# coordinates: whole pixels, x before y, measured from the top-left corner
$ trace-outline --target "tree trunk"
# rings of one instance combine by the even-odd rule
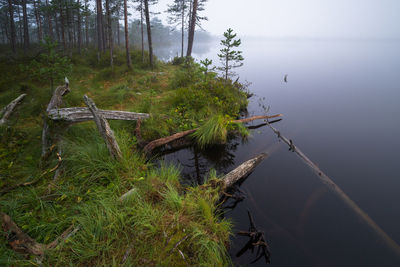
[[[243,163],[233,170],[227,174],[222,178],[223,184],[222,190],[225,191],[231,188],[236,184],[242,181],[249,176],[258,164],[267,157],[267,154],[263,153],[261,153],[255,157]]]
[[[61,37],[63,45],[64,53],[66,52],[66,48],[65,31],[64,24],[63,7],[61,1],[59,7],[60,19],[61,35]]]
[[[181,56],[183,59],[184,47],[184,30],[185,22],[184,24],[185,12],[185,1],[183,1],[182,4],[182,18],[181,25],[182,23],[181,32]]]
[[[69,93],[70,92],[69,85],[67,82],[64,86],[60,86],[56,88],[48,105],[46,109],[46,113],[53,109],[56,109],[60,107],[63,101],[62,102],[62,97]],[[50,146],[50,128],[46,117],[44,117],[44,121],[42,133],[42,158],[46,155]]]
[[[110,65],[113,69],[113,39],[112,32],[111,15],[110,8],[109,4],[110,0],[106,0],[106,9],[108,25],[108,34],[109,38],[110,52]]]
[[[19,38],[19,43],[20,47],[23,47],[23,23],[20,23],[24,20],[21,18],[21,14],[20,7],[21,3],[17,3],[18,22]]]
[[[120,21],[119,23],[120,15],[120,11],[119,2],[118,4],[118,10],[116,22],[117,22],[117,42],[119,48],[120,46]]]
[[[130,54],[129,49],[129,44],[128,27],[128,22],[127,5],[127,0],[124,0],[124,22],[125,38],[126,56],[127,60],[127,64],[130,69],[132,66]]]
[[[41,16],[39,12],[38,8],[36,4],[36,0],[33,1],[35,17],[37,26],[38,41],[41,42],[42,40],[42,27]]]
[[[96,0],[96,5],[97,13],[96,17],[97,25],[97,35],[98,49],[101,53],[102,52],[104,51],[103,42],[103,38],[102,31],[103,33],[102,26],[103,28],[102,21],[102,5],[101,0]]]
[[[78,6],[77,11],[77,28],[78,34],[77,32],[78,38],[78,51],[80,55],[81,53],[82,40],[81,31],[81,17],[80,4],[80,0],[77,1]]]
[[[187,55],[185,56],[190,57],[192,53],[192,52],[194,37],[196,23],[197,17],[198,0],[193,0],[193,4],[191,14],[190,20],[190,24],[188,36],[188,40]]]
[[[86,47],[90,46],[89,45],[89,16],[86,12],[85,21],[85,37]],[[88,7],[88,0],[85,0],[85,11],[87,11]]]
[[[51,11],[47,10],[46,17],[47,17],[48,29],[48,34],[49,38],[53,41],[54,37],[53,34],[53,30],[51,17],[50,12]],[[46,6],[49,10],[49,4],[48,0],[46,0]]]
[[[27,0],[23,0],[22,2],[23,6],[23,20],[24,38],[24,54],[26,54],[28,50],[30,45],[29,42],[29,34],[27,10]]]
[[[144,63],[144,37],[143,20],[143,0],[141,0],[140,5],[141,3],[141,10],[140,8],[141,18],[141,47],[142,63]]]
[[[10,34],[10,38],[11,48],[13,53],[16,54],[16,32],[14,18],[14,14],[12,0],[8,0],[9,9],[10,25],[10,29],[11,33]]]
[[[11,102],[5,107],[1,110],[0,115],[1,116],[2,116],[0,120],[0,125],[1,125],[5,124],[8,119],[15,108],[23,99],[26,95],[27,94],[23,94],[21,95]]]
[[[98,110],[95,104],[90,98],[85,95],[84,98],[85,104],[87,105],[93,116],[98,129],[104,140],[110,153],[113,158],[118,160],[122,158],[122,153],[115,138],[114,134],[107,121],[98,111]]]
[[[82,107],[73,107],[71,108],[55,108],[47,111],[47,116],[51,119],[55,121],[63,121],[71,123],[83,122],[85,121],[94,120],[92,115],[88,108]],[[129,120],[127,121],[141,120],[149,118],[149,114],[145,113],[139,113],[123,111],[105,110],[98,109],[98,113],[102,115],[105,119],[110,120]]]
[[[152,38],[151,33],[150,17],[149,13],[149,9],[148,0],[144,0],[145,8],[145,13],[147,28],[148,43],[149,53],[150,67],[152,68],[154,67],[153,56]]]

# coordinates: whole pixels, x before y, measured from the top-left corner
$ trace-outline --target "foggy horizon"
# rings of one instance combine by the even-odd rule
[[[290,0],[283,0],[278,2],[270,0],[252,0],[243,5],[243,1],[237,0],[210,0],[205,5],[203,15],[208,17],[208,21],[202,21],[202,28],[215,36],[221,36],[227,28],[232,28],[241,37],[259,37],[275,39],[335,39],[358,40],[370,40],[381,39],[396,40],[400,39],[400,20],[397,13],[400,8],[400,1],[392,0],[377,1],[373,0],[347,0],[330,1],[304,0],[300,1]],[[152,11],[162,12],[158,16],[166,24],[168,15],[164,13],[171,1],[167,0],[160,0],[157,6]],[[226,10],[223,14],[220,10]]]

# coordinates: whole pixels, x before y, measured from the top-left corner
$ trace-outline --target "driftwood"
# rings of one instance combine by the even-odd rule
[[[261,163],[268,155],[264,153],[261,153],[255,157],[243,163],[227,174],[222,178],[223,184],[223,188],[221,188],[225,191],[228,189],[232,188],[233,186],[249,176],[259,163]]]
[[[169,143],[173,141],[184,137],[188,135],[193,133],[198,130],[198,128],[194,128],[196,129],[193,129],[177,133],[170,136],[154,140],[147,144],[144,148],[145,153],[149,153],[156,148]],[[283,116],[282,114],[276,114],[278,115],[266,116],[255,116],[248,118],[238,120],[234,120],[233,123],[245,123],[256,120],[263,119],[268,119],[275,118]]]
[[[118,160],[122,158],[122,153],[115,138],[114,133],[110,127],[108,121],[99,113],[97,108],[95,104],[92,99],[91,99],[85,95],[84,98],[85,103],[88,107],[92,114],[95,122],[99,131],[103,138],[112,157]]]
[[[312,170],[316,174],[319,179],[324,185],[344,202],[364,223],[370,227],[376,235],[378,237],[400,258],[400,247],[380,226],[376,224],[374,220],[366,213],[336,184],[314,163],[297,147],[294,145],[293,141],[289,139],[282,135],[279,131],[269,124],[269,126],[280,139],[289,146],[289,150],[295,152]]]
[[[8,119],[14,110],[17,105],[21,102],[26,95],[27,94],[21,94],[21,95],[12,101],[5,107],[0,111],[0,116],[2,116],[2,118],[0,120],[0,125],[1,125],[5,124]]]
[[[238,235],[245,236],[249,237],[249,241],[246,244],[236,255],[236,257],[239,257],[243,255],[247,250],[251,250],[253,251],[255,247],[259,248],[257,250],[256,259],[251,262],[250,264],[252,264],[264,257],[266,261],[266,265],[270,263],[270,256],[271,256],[269,247],[265,239],[264,234],[262,231],[257,230],[253,219],[251,215],[250,211],[248,211],[248,215],[250,223],[250,226],[248,231],[242,231],[238,232]]]
[[[82,122],[86,121],[93,120],[93,116],[91,112],[88,108],[84,107],[74,107],[70,108],[58,108],[60,109],[54,108],[46,112],[49,118],[55,121],[64,121],[72,123]],[[126,120],[131,121],[149,118],[149,114],[143,113],[139,113],[123,111],[105,110],[98,109],[98,113],[102,115],[105,119],[110,120]]]
[[[65,85],[57,87],[54,91],[50,101],[47,107],[46,112],[48,113],[50,110],[59,108],[62,104],[62,97],[69,93],[70,92],[69,83],[67,78],[65,78]],[[44,117],[44,120],[42,134],[42,158],[45,158],[51,143],[50,140],[50,128],[47,119],[49,118]]]
[[[79,230],[79,228],[75,228],[71,226],[52,242],[47,245],[39,243],[23,232],[11,218],[11,217],[4,213],[0,212],[0,218],[2,229],[6,236],[8,243],[14,251],[25,254],[29,254],[39,256],[43,256],[46,249],[51,249],[57,247],[60,242],[68,238]]]
[[[190,130],[189,130],[177,133],[170,136],[154,140],[146,145],[143,150],[147,153],[149,153],[156,148],[178,139],[179,139],[195,132],[198,128]]]

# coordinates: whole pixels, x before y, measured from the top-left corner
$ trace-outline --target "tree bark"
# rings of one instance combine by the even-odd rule
[[[104,52],[103,39],[103,35],[102,15],[102,5],[101,0],[96,0],[96,5],[97,13],[96,17],[97,21],[97,35],[98,49],[100,52]]]
[[[48,34],[49,38],[53,41],[54,37],[53,34],[53,30],[51,17],[49,9],[50,8],[48,0],[46,0],[46,6],[48,9],[46,14],[48,26]]]
[[[126,54],[127,64],[130,69],[132,66],[131,58],[129,48],[129,44],[128,27],[128,21],[127,4],[127,0],[124,0],[124,20],[125,36],[125,40]]]
[[[197,16],[198,0],[193,0],[193,4],[191,13],[189,29],[188,38],[187,57],[190,57],[192,53],[193,44],[194,38],[195,29]]]
[[[2,118],[0,120],[0,125],[1,125],[5,124],[8,119],[15,108],[23,99],[26,95],[27,94],[21,94],[21,95],[12,101],[5,107],[4,107],[0,113],[0,117],[2,114]]]
[[[110,52],[110,65],[113,69],[113,43],[112,28],[111,19],[110,4],[110,0],[106,0],[106,9],[108,25],[108,34],[109,38]]]
[[[85,9],[86,13],[85,20],[85,39],[86,47],[89,47],[89,16],[87,12],[88,8],[88,0],[85,0]]]
[[[8,243],[14,251],[25,254],[29,254],[39,256],[43,256],[46,249],[51,249],[56,248],[61,241],[65,240],[78,231],[81,228],[71,226],[67,229],[58,237],[54,241],[47,245],[39,243],[23,232],[18,226],[11,218],[10,216],[0,211],[0,220],[2,227],[2,229],[6,237]]]
[[[33,3],[34,7],[34,11],[36,20],[37,27],[38,41],[41,42],[42,40],[42,26],[41,17],[40,13],[36,4],[36,0],[34,0]]]
[[[148,0],[144,0],[145,8],[145,13],[147,30],[149,54],[150,66],[152,68],[154,67],[153,56],[152,38],[151,33],[150,17],[149,13],[149,9]]]
[[[90,98],[85,95],[84,98],[85,104],[87,105],[93,116],[98,129],[104,140],[111,155],[114,159],[120,160],[122,157],[122,153],[115,138],[114,134],[107,121],[98,111],[98,110],[95,104]]]
[[[222,190],[225,192],[227,190],[231,188],[236,184],[242,181],[249,176],[259,163],[265,159],[268,155],[264,153],[261,153],[255,157],[243,163],[227,174],[222,178],[223,184]]]
[[[13,53],[16,54],[16,32],[14,18],[14,14],[12,0],[8,0],[9,9],[10,25],[10,38],[11,48]]]
[[[93,120],[93,116],[89,109],[84,107],[75,107],[71,108],[63,108],[59,109],[55,108],[48,111],[47,114],[49,118],[55,121],[64,121],[72,123],[82,122],[86,121]],[[149,118],[149,114],[143,113],[139,113],[122,111],[104,110],[98,109],[98,113],[102,115],[105,119],[110,120],[126,120],[131,121],[144,119]]]
[[[80,4],[80,0],[77,1],[78,6],[77,11],[77,30],[78,46],[78,50],[79,54],[81,54],[82,38],[81,21],[81,15]]]
[[[184,27],[185,25],[184,21],[185,23],[184,17],[185,19],[185,4],[186,4],[184,0],[182,3],[182,15],[181,13],[182,18],[181,25],[182,23],[181,28],[181,56],[183,59],[184,47]]]
[[[61,1],[59,5],[60,21],[61,33],[61,37],[63,45],[64,53],[66,52],[66,48],[65,31],[64,23],[63,8]]]
[[[46,112],[49,112],[50,110],[59,108],[62,104],[62,97],[69,93],[70,91],[69,85],[67,82],[66,85],[57,87],[54,92],[50,101],[47,107]],[[50,146],[50,128],[47,122],[47,118],[44,118],[43,128],[42,133],[42,157],[44,157],[47,153],[48,149]]]
[[[140,9],[141,21],[140,19],[141,27],[141,51],[142,59],[142,63],[144,63],[144,36],[143,19],[143,1],[145,0],[141,0],[140,3],[141,7]]]
[[[24,54],[26,54],[30,46],[29,39],[29,34],[27,10],[27,0],[23,0],[22,2],[23,6],[23,20],[24,38]]]

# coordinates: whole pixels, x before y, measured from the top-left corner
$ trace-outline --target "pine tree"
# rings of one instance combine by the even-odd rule
[[[168,18],[168,23],[176,25],[180,25],[181,29],[181,57],[183,57],[184,49],[184,41],[185,21],[186,13],[185,13],[188,8],[187,4],[188,0],[174,0],[173,4],[172,5],[168,5],[168,9],[167,11],[170,15]]]
[[[241,56],[242,51],[233,50],[241,45],[241,40],[234,38],[238,35],[233,33],[233,31],[230,27],[224,34],[225,39],[221,40],[221,44],[224,48],[220,49],[221,54],[218,53],[222,66],[217,68],[224,73],[224,77],[226,82],[230,76],[234,76],[236,74],[230,70],[235,68],[243,66],[243,62],[241,62],[245,59]]]

